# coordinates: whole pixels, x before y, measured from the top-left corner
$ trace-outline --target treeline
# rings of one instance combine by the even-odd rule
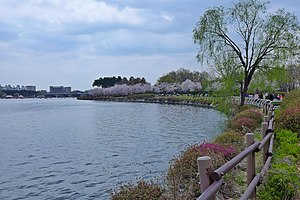
[[[107,88],[112,87],[116,85],[121,85],[125,84],[128,85],[145,84],[147,83],[146,79],[144,77],[140,78],[140,77],[135,78],[132,76],[128,79],[125,77],[117,76],[119,77],[112,76],[114,77],[101,77],[98,79],[94,80],[93,84],[92,85],[93,87],[97,86],[98,87]]]
[[[142,84],[140,83],[132,85],[122,84],[118,84],[114,86],[105,88],[101,87],[95,88],[88,91],[88,94],[92,96],[125,96],[135,94],[153,93],[162,94],[190,93],[194,94],[199,93],[197,94],[202,93],[202,87],[201,83],[197,82],[195,83],[188,79],[181,83],[181,84],[162,83],[158,85],[151,86],[150,84]]]
[[[166,83],[181,83],[188,79],[194,82],[199,82],[203,84],[208,81],[208,80],[210,76],[208,73],[208,72],[191,71],[187,69],[182,68],[178,69],[180,70],[172,71],[162,76],[157,80],[157,84]]]

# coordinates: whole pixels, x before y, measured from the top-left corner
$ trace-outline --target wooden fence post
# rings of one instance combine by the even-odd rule
[[[273,116],[273,111],[268,111],[269,120],[270,118],[271,120],[272,114]]]
[[[209,187],[211,183],[211,179],[210,176],[209,171],[211,168],[212,161],[211,157],[207,156],[202,156],[204,157],[198,157],[197,160],[198,169],[200,182],[201,189],[201,193],[202,193]]]
[[[267,134],[268,124],[267,122],[263,122],[261,125],[261,132],[262,138],[266,138],[265,137]],[[268,150],[268,146],[269,145],[265,144],[262,149],[263,157],[263,163],[265,163],[267,159]]]
[[[265,115],[264,118],[264,122],[268,123],[269,121],[269,116]]]
[[[269,114],[268,113],[269,105],[267,101],[265,104],[265,115]]]
[[[255,152],[253,151],[252,153],[247,156],[247,185],[249,186],[255,176]],[[247,147],[251,146],[254,142],[254,133],[247,133],[246,136],[246,143]],[[254,190],[251,196],[251,198],[255,198],[256,194],[256,191]]]

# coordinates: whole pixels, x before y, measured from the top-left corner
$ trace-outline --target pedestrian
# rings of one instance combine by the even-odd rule
[[[267,91],[264,95],[264,98],[267,99],[268,99],[268,95]]]
[[[272,93],[270,93],[269,98],[270,101],[273,101],[274,99],[274,92]]]

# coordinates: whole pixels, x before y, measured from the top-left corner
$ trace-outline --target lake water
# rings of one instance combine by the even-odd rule
[[[225,116],[214,110],[197,107],[187,106],[135,103],[98,102],[94,101],[78,101],[74,99],[39,99],[5,100],[1,99],[0,104],[0,199],[109,199],[109,193],[117,184],[132,181],[142,177],[148,179],[162,175],[168,167],[170,161],[190,144],[208,140],[220,133],[224,127]]]

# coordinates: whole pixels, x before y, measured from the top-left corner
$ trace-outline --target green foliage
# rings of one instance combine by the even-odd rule
[[[250,86],[249,91],[253,92],[253,93],[258,89],[261,91],[268,91],[270,92],[274,90],[274,88],[279,88],[284,84],[288,82],[289,82],[290,78],[289,73],[285,68],[284,66],[277,66],[279,67],[271,68],[265,67],[267,68],[260,71],[258,71],[252,81]]]
[[[300,89],[293,91],[287,94],[286,95],[284,98],[282,103],[281,106],[282,109],[286,109],[290,107],[292,107],[296,105],[300,105]]]
[[[235,114],[235,113],[238,108],[238,107],[230,102],[227,98],[219,97],[214,97],[211,101],[212,105],[216,107],[218,111],[219,111],[227,115],[227,116],[231,116]]]
[[[287,79],[288,80],[283,86],[285,87],[282,87],[283,91],[287,91],[294,90],[297,88],[297,85],[300,81],[300,61],[299,58],[297,63],[289,64],[287,67],[288,72]]]
[[[218,93],[226,96],[235,96],[240,94],[240,87],[241,77],[242,79],[241,74],[238,74],[234,75],[231,73],[232,74],[228,76],[224,76],[222,79],[222,83],[220,90],[219,89]]]
[[[294,105],[296,106],[291,106],[285,110],[280,111],[276,119],[276,122],[278,129],[286,129],[291,130],[300,134],[300,105]]]
[[[294,199],[297,195],[297,191],[299,191],[300,174],[297,167],[297,162],[299,162],[300,157],[300,153],[299,138],[297,138],[297,133],[293,133],[292,131],[282,130],[276,134],[274,161],[270,170],[269,169],[265,182],[259,190],[258,195],[260,199],[273,199],[277,200],[286,199]]]
[[[236,130],[245,133],[251,131],[251,132],[254,131],[257,126],[255,120],[245,117],[241,117],[230,121],[228,125],[228,127],[234,130]]]
[[[271,170],[268,173],[266,180],[263,185],[258,194],[261,199],[294,199],[300,197],[299,191],[300,173],[299,169],[297,165],[300,161],[300,147],[299,142],[300,124],[299,126],[300,118],[300,107],[299,103],[300,97],[300,90],[291,93],[285,98],[282,104],[282,110],[276,112],[276,126],[278,131],[276,131],[276,138],[274,146],[275,147],[274,160]]]
[[[182,68],[176,71],[172,71],[164,75],[157,80],[157,84],[160,84],[165,82],[168,83],[175,83],[179,84],[183,82],[188,79],[194,82],[201,82],[202,86],[204,87],[207,83],[209,78],[209,74],[206,72],[201,72],[195,71],[191,72],[191,71],[187,69]]]
[[[296,194],[297,190],[299,186],[299,174],[297,174],[297,167],[294,165],[290,165],[287,163],[281,163],[279,164],[273,164],[272,169],[269,170],[268,175],[266,182],[263,186],[263,187],[259,189],[258,195],[259,199],[268,200],[294,199],[294,197]]]
[[[121,186],[117,191],[112,194],[111,195],[111,200],[145,200],[154,199],[152,200],[164,199],[162,195],[164,190],[161,187],[161,186],[152,182],[147,182],[143,180],[141,180],[135,185],[131,184],[131,183]]]
[[[276,134],[276,157],[281,159],[287,155],[293,156],[297,160],[299,160],[300,158],[300,146],[298,143],[299,141],[298,134],[291,131],[282,130]]]
[[[224,100],[223,102],[222,100],[218,102],[218,106],[217,109],[221,112],[227,115],[230,115],[231,113],[231,108],[230,104],[231,105],[228,101]]]
[[[242,111],[235,116],[234,119],[242,117],[245,117],[255,120],[256,124],[259,126],[263,121],[263,114],[257,109],[251,108],[253,109],[249,108],[251,109],[247,109]]]
[[[263,117],[262,113],[257,109],[253,108],[249,108],[248,106],[243,106],[240,110],[242,111],[240,112],[233,117],[228,123],[228,127],[231,129],[241,132],[245,133],[249,131],[253,132],[256,128],[260,127],[261,123],[262,123]]]
[[[267,2],[256,0],[238,0],[231,8],[217,7],[210,8],[200,18],[193,31],[194,43],[197,44],[199,50],[197,57],[198,61],[203,62],[205,60],[210,63],[222,78],[227,78],[231,71],[237,82],[243,81],[241,93],[241,105],[244,105],[244,98],[249,88],[252,79],[259,70],[266,70],[270,66],[279,66],[290,58],[294,58],[295,52],[299,51],[299,41],[298,37],[299,23],[296,16],[281,9],[273,13],[266,14],[267,10]],[[239,77],[241,73],[242,79]]]

